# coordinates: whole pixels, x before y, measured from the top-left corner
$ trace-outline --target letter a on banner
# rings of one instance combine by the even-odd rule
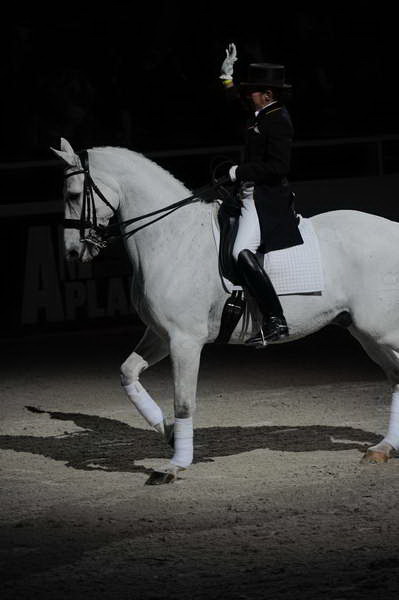
[[[63,321],[64,315],[61,295],[59,287],[59,281],[54,253],[54,248],[51,233],[51,228],[48,226],[30,227],[28,233],[22,309],[22,324],[33,324],[38,322],[40,311],[44,311],[45,319],[50,322]]]

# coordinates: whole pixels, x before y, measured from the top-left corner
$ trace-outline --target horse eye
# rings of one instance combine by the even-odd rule
[[[76,201],[79,200],[80,196],[80,192],[74,193],[69,192],[68,195],[68,199],[72,201]]]

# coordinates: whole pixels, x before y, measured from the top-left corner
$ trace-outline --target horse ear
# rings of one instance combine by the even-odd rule
[[[54,153],[69,166],[78,166],[78,158],[74,152],[73,148],[67,140],[61,137],[61,151],[51,147],[50,146],[50,150]]]
[[[60,141],[60,147],[61,151],[67,152],[69,154],[75,154],[75,153],[71,145],[65,138],[61,138]]]

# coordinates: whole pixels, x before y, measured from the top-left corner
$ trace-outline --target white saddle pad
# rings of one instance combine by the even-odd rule
[[[321,293],[324,289],[324,283],[322,263],[318,239],[311,220],[300,216],[299,230],[305,243],[289,248],[270,252],[264,255],[264,267],[271,280],[278,295],[309,293]],[[219,252],[220,235],[216,210],[212,214],[213,229],[217,250]],[[223,277],[227,290],[242,289]]]

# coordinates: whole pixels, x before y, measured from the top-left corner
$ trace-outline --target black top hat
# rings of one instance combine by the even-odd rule
[[[270,88],[291,89],[292,85],[285,82],[285,67],[281,65],[269,63],[253,63],[249,65],[248,74],[248,81],[240,83],[240,86],[244,87],[248,90],[258,91],[261,88],[272,87]]]

